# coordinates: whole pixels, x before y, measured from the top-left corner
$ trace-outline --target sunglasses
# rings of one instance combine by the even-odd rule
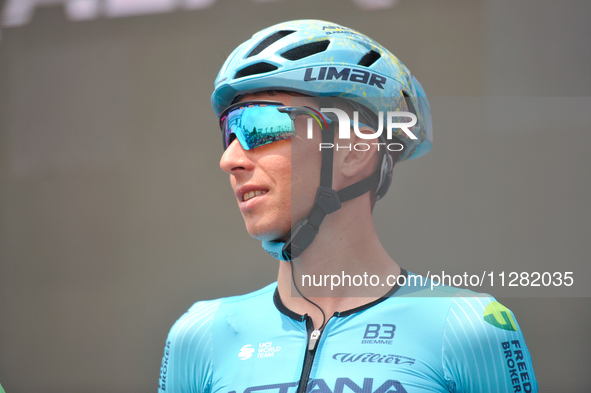
[[[287,106],[280,102],[260,101],[240,102],[229,107],[220,115],[220,126],[223,136],[223,147],[225,151],[236,138],[245,150],[250,150],[260,146],[296,136],[295,126],[294,122],[297,116],[302,115],[312,116],[320,125],[322,129],[332,122],[327,115],[313,108],[304,106],[297,107]]]

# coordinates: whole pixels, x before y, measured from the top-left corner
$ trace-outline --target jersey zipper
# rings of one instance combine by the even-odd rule
[[[308,343],[305,355],[303,368],[298,387],[297,393],[304,393],[306,390],[314,359],[316,351],[317,346],[322,332],[318,329],[314,329],[312,321],[310,317],[306,313],[305,317],[306,323],[306,327],[308,338]]]

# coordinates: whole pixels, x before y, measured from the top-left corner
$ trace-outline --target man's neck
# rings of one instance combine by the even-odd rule
[[[320,228],[319,233],[309,248],[305,250],[301,256],[292,262],[280,262],[278,281],[278,289],[282,301],[287,308],[301,315],[307,314],[311,316],[316,328],[320,327],[323,320],[321,311],[297,293],[299,289],[301,294],[321,307],[325,314],[327,320],[336,312],[343,312],[369,303],[385,295],[395,283],[390,277],[400,275],[400,268],[391,258],[380,243],[376,233],[370,213],[357,217],[349,212],[355,209],[349,205],[349,211],[339,211],[327,217]]]

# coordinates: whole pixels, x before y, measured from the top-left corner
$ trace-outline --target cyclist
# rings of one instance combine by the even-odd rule
[[[378,241],[371,215],[373,204],[388,192],[394,163],[422,156],[431,149],[432,136],[430,110],[422,87],[405,66],[384,47],[357,31],[329,22],[301,19],[265,28],[237,48],[224,63],[216,80],[212,103],[222,128],[224,151],[219,166],[228,173],[249,234],[263,243],[263,249],[280,261],[277,282],[251,294],[196,303],[173,325],[165,347],[159,383],[159,392],[293,393],[354,391],[372,393],[401,392],[534,392],[538,390],[531,359],[522,334],[510,310],[491,297],[451,287],[431,287],[428,280],[420,280],[397,265]]]

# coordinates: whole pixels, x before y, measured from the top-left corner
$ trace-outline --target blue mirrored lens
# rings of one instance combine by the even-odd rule
[[[292,137],[296,135],[294,125],[288,114],[279,112],[276,105],[263,105],[257,104],[249,106],[247,103],[245,107],[239,107],[229,112],[227,116],[223,121],[224,145],[225,150],[233,140],[236,137],[244,149],[249,150],[270,143]]]

